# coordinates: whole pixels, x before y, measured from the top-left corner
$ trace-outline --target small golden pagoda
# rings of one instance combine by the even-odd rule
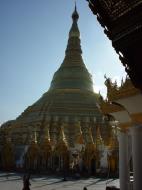
[[[1,157],[1,161],[2,169],[6,170],[7,171],[13,170],[15,166],[15,161],[14,148],[11,142],[11,139],[7,136],[6,136],[3,142],[3,144],[1,152],[2,152]]]
[[[42,170],[46,170],[50,169],[50,164],[49,164],[51,161],[52,149],[51,140],[50,142],[49,128],[47,127],[45,127],[44,131],[44,135],[43,140],[40,145],[40,155],[41,163],[42,167],[41,165]]]
[[[96,170],[96,163],[99,161],[95,158],[99,155],[96,154],[98,153],[96,147],[95,143],[94,142],[92,137],[91,130],[90,131],[90,141],[85,145],[85,149],[83,157],[83,159],[85,167],[87,167],[87,168],[91,174],[94,174]]]
[[[39,161],[39,150],[40,152],[39,147],[37,143],[37,141],[36,130],[33,136],[32,134],[31,141],[31,142],[29,146],[25,155],[25,168],[28,170],[36,170],[38,169]]]

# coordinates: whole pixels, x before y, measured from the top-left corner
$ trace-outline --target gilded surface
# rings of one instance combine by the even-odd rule
[[[133,85],[130,79],[129,78],[125,78],[127,79],[123,82],[123,80],[120,87],[118,87],[116,82],[114,83],[113,84],[110,78],[106,78],[105,84],[107,88],[107,97],[109,101],[114,101],[119,99],[126,98],[139,94],[141,94],[141,91],[133,86]]]
[[[73,21],[69,34],[69,37],[65,53],[65,57],[59,69],[55,72],[49,90],[43,94],[43,95],[39,100],[29,107],[13,122],[7,123],[3,126],[4,130],[11,129],[12,143],[22,151],[20,162],[20,164],[30,170],[46,169],[51,168],[55,170],[63,169],[64,163],[68,163],[69,155],[72,156],[72,151],[77,149],[76,142],[82,146],[82,150],[84,145],[85,150],[77,152],[78,161],[84,158],[86,163],[90,166],[92,159],[96,159],[97,155],[99,155],[99,151],[96,146],[95,142],[96,140],[99,145],[106,134],[109,127],[107,122],[102,122],[103,115],[99,107],[99,95],[95,93],[94,94],[92,77],[88,71],[82,59],[82,52],[80,42],[80,34],[77,23],[79,16],[75,7],[72,17]],[[103,136],[96,134],[96,125],[100,126],[100,132]],[[24,160],[24,163],[21,161]]]

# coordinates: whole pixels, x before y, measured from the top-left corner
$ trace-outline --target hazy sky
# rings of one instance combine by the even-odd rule
[[[58,68],[62,62],[64,57],[68,38],[68,33],[72,23],[71,15],[74,9],[74,0],[0,0],[0,124],[8,120],[14,119],[30,105],[39,99],[48,89],[54,73]],[[86,65],[93,77],[94,83],[94,88],[97,93],[99,89],[104,96],[106,92],[104,84],[104,74],[105,74],[113,79],[120,81],[122,76],[125,76],[125,72],[123,67],[118,58],[118,56],[113,49],[110,42],[103,32],[103,28],[99,24],[89,8],[86,0],[77,0],[77,7],[80,17],[78,24],[80,29],[81,37],[81,42],[83,53],[83,58]]]

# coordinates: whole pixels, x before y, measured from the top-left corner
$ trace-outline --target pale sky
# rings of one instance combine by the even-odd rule
[[[0,34],[0,124],[8,120],[15,119],[20,114],[29,106],[39,99],[49,88],[54,72],[58,69],[64,58],[68,37],[68,33],[72,23],[71,15],[74,9],[74,0],[0,0],[0,27],[1,25]],[[81,42],[83,53],[83,59],[90,73],[92,74],[94,83],[94,88],[96,92],[100,91],[105,97],[106,89],[104,85],[104,74],[119,82],[120,84],[121,78],[125,76],[125,72],[123,67],[119,60],[117,55],[111,45],[111,43],[107,38],[103,32],[103,28],[99,24],[89,8],[86,0],[77,0],[77,9],[80,16],[78,23],[81,35]]]

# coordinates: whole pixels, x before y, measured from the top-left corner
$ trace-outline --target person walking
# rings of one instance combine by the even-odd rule
[[[30,187],[29,186],[31,185],[29,181],[30,177],[30,174],[26,175],[24,175],[23,178],[23,189],[21,190],[30,190]]]
[[[87,190],[87,187],[84,187],[83,190]]]

